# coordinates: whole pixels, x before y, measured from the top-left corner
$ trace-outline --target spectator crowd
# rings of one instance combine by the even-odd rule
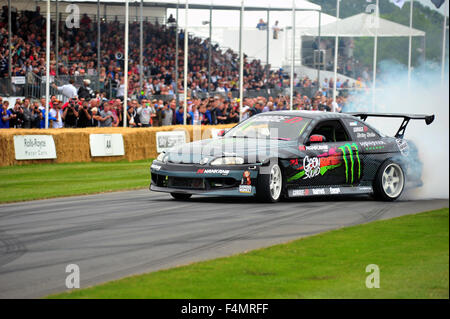
[[[183,124],[185,113],[184,101],[180,101],[178,107],[175,99],[164,101],[160,99],[129,99],[127,104],[126,117],[124,113],[124,107],[122,99],[108,99],[98,93],[93,97],[80,95],[87,88],[81,87],[78,91],[78,95],[71,97],[65,102],[61,101],[54,95],[50,97],[48,119],[50,128],[118,127],[122,127],[125,119],[128,128],[152,127]],[[240,99],[219,95],[207,98],[189,98],[187,102],[186,123],[190,125],[209,125],[238,123],[240,119]],[[1,113],[0,128],[44,128],[47,115],[45,106],[47,102],[45,98],[33,101],[28,98],[23,99],[17,98],[12,105],[6,98],[0,97],[0,105]],[[276,97],[247,97],[243,99],[242,120],[259,113],[283,110],[289,110],[289,97],[281,95]],[[331,111],[333,107],[333,99],[319,91],[311,98],[297,93],[294,97],[293,110]],[[340,112],[351,98],[339,95],[334,106],[336,111]]]
[[[123,66],[123,41],[124,25],[117,21],[101,21],[101,58],[98,66],[96,24],[85,14],[81,19],[79,28],[67,28],[63,20],[59,27],[59,60],[56,61],[54,36],[51,40],[50,76],[66,76],[68,83],[58,86],[56,81],[52,83],[54,93],[51,97],[48,117],[53,128],[70,127],[96,127],[123,126],[124,119],[130,127],[142,127],[183,124],[186,109],[187,124],[211,125],[239,122],[239,100],[235,98],[238,92],[239,66],[238,55],[230,49],[223,50],[217,45],[212,45],[209,40],[193,37],[189,38],[188,93],[189,98],[186,107],[181,100],[176,104],[176,93],[183,94],[183,73],[175,74],[176,44],[176,30],[173,17],[169,17],[168,25],[144,21],[144,32],[143,69],[139,68],[139,22],[130,24],[129,73],[128,92],[129,99],[125,118],[123,108],[125,89]],[[0,17],[0,78],[8,77],[9,53],[12,58],[12,76],[26,76],[32,73],[42,77],[46,74],[45,53],[45,19],[37,6],[35,11],[11,12],[12,31],[11,48],[8,44],[8,8],[4,5]],[[244,99],[242,113],[243,119],[261,112],[289,109],[290,102],[285,89],[290,86],[290,77],[282,70],[269,70],[270,66],[263,66],[259,60],[250,60],[245,56],[244,67],[244,96],[253,96]],[[0,95],[1,117],[0,128],[43,128],[45,124],[45,99],[18,99],[11,103]],[[301,110],[319,110],[330,111],[334,105],[330,93],[334,85],[333,79],[323,79],[321,83],[306,76],[300,77],[295,74],[293,78],[295,90],[293,108]],[[338,79],[336,84],[340,94],[334,107],[339,112],[349,100],[348,90],[353,87],[363,88],[364,84],[360,79],[354,84]],[[179,69],[183,68],[184,59],[183,44],[185,35],[182,29],[179,33],[179,49],[178,53]],[[211,73],[207,71],[210,45],[212,53]],[[88,76],[94,76],[98,81],[95,91]],[[85,78],[81,87],[77,87],[73,78]],[[142,71],[146,80],[141,87],[139,79]],[[267,94],[268,88],[277,94]],[[52,31],[57,26],[53,20]],[[307,95],[301,89],[309,90]],[[257,94],[245,94],[252,91]]]

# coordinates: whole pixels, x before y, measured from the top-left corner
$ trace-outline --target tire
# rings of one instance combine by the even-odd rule
[[[192,195],[191,194],[177,193],[170,193],[172,197],[176,200],[183,201],[190,199]]]
[[[373,186],[375,199],[385,201],[393,201],[397,199],[402,193],[405,185],[405,176],[402,167],[397,163],[390,160],[386,160],[380,167],[377,173]]]
[[[269,166],[269,170],[270,174],[259,174],[258,177],[256,191],[256,195],[259,201],[265,202],[272,203],[278,202],[282,197],[283,183],[283,175],[280,167],[277,162]]]

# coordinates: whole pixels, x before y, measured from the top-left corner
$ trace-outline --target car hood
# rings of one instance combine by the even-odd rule
[[[228,156],[233,157],[240,157],[244,158],[245,163],[264,163],[268,158],[275,157],[280,157],[279,150],[284,149],[284,150],[296,147],[297,142],[273,139],[245,138],[227,138],[223,138],[202,140],[189,143],[174,147],[167,151],[168,156],[167,161],[173,163],[184,163],[199,164],[201,160],[207,158],[211,160],[215,158]]]

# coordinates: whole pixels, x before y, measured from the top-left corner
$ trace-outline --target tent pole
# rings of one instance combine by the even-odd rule
[[[50,14],[51,7],[50,6],[50,0],[47,0],[47,9],[46,32],[46,89],[46,97],[45,112],[46,110],[45,117],[45,129],[48,129],[49,121],[48,123],[49,115],[49,107],[50,97],[49,99],[50,91],[50,47],[51,43],[50,38],[51,37],[50,26],[51,21]]]
[[[335,49],[334,66],[334,74],[333,93],[333,97],[332,112],[336,112],[335,111],[337,84],[337,76],[338,56],[339,35],[339,20],[340,0],[337,0],[337,4],[336,6],[337,8],[336,19],[337,17],[336,26]]]
[[[101,31],[100,14],[100,0],[97,0],[97,73],[99,84],[100,87],[100,75],[101,53],[100,48],[101,38],[100,40],[101,35]]]
[[[290,84],[290,109],[292,112],[293,108],[293,103],[294,79],[294,75],[295,55],[295,18],[296,14],[295,5],[295,0],[293,0],[292,3],[293,6],[292,11],[292,39],[291,43],[292,47],[291,71]]]
[[[57,0],[55,2],[55,5],[56,21],[55,40],[55,52],[56,64],[56,68],[55,73],[57,78],[59,75],[59,69],[58,65],[59,61],[59,10],[58,5],[59,1]]]
[[[244,0],[241,0],[240,20],[239,33],[239,44],[240,66],[239,87],[240,104],[239,113],[240,121],[242,121],[243,96],[243,81],[244,83],[243,70],[244,66],[242,42],[243,34],[243,24],[244,4]]]
[[[123,112],[123,127],[127,127],[127,110],[128,88],[128,52],[129,30],[129,0],[125,0],[125,32],[124,65],[124,86],[125,84],[124,91]]]
[[[179,0],[177,1],[176,14],[176,37],[175,52],[176,50],[175,57],[175,89],[176,101],[176,105],[177,109],[179,105],[179,97],[178,82],[179,74],[178,70],[179,58],[179,42],[178,29],[179,21],[178,23],[179,15]],[[185,106],[184,112],[186,112],[186,108]]]
[[[208,58],[208,87],[207,91],[208,93],[210,92],[211,80],[211,74],[212,54],[212,4],[210,7],[209,14],[210,12],[209,27],[209,39]]]
[[[319,11],[319,18],[318,35],[318,45],[319,61],[317,71],[317,87],[319,90],[321,86],[320,83],[320,76],[321,64],[320,66],[321,56],[320,46],[321,40],[321,11]]]
[[[414,0],[411,0],[410,3],[410,18],[409,43],[408,62],[408,89],[410,89],[411,82],[412,58],[412,32],[413,20],[413,16]]]
[[[140,80],[140,91],[143,91],[143,78],[144,74],[143,61],[143,0],[141,0],[140,5],[140,53],[139,62],[140,70],[139,68]]]
[[[270,74],[269,64],[269,60],[270,40],[270,23],[269,25],[270,17],[270,9],[268,9],[267,12],[267,21],[266,26],[267,24],[266,35],[266,66],[267,72],[266,76],[267,78],[266,80],[268,83]]]
[[[8,67],[8,75],[11,82],[12,80],[11,81],[12,72],[12,54],[11,50],[12,44],[11,45],[12,33],[12,26],[11,7],[11,0],[8,0],[8,49],[9,55],[8,60],[9,58]]]
[[[446,1],[446,7],[444,11],[443,31],[442,51],[441,71],[441,85],[444,86],[445,82],[445,63],[446,43],[446,34],[447,14],[449,6],[449,1]]]
[[[378,22],[379,16],[379,0],[377,0],[376,3],[376,9],[375,13],[376,17],[375,32],[374,43],[373,64],[373,73],[372,94],[372,105],[373,111],[375,110],[376,98],[376,92],[375,94],[376,88],[376,82],[377,62],[377,57],[378,37],[378,26],[379,20]]]
[[[187,123],[187,97],[188,89],[187,85],[188,65],[188,13],[189,5],[188,0],[186,0],[185,9],[185,20],[184,41],[184,105],[185,109],[183,114],[184,116],[183,120],[183,124],[186,125]]]

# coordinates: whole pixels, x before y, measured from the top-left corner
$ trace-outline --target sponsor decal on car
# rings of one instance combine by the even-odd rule
[[[151,167],[153,169],[156,171],[159,171],[161,168],[161,166],[156,164],[152,164]]]
[[[328,151],[328,145],[314,145],[310,146],[306,146],[305,150],[312,151]]]
[[[362,126],[358,127],[354,127],[353,129],[353,132],[357,133],[358,132],[364,132],[364,127],[360,127]]]
[[[407,141],[403,139],[396,139],[396,142],[400,151],[403,156],[408,156],[409,154],[409,146]]]
[[[330,194],[339,194],[341,193],[341,189],[340,188],[336,188],[330,187],[329,190]]]
[[[384,145],[387,144],[383,141],[364,141],[359,144],[363,147],[371,147]]]
[[[239,192],[242,193],[252,193],[252,186],[250,185],[240,185],[239,188]]]
[[[324,195],[326,194],[325,189],[321,188],[322,189],[312,189],[313,196],[314,195]]]
[[[338,148],[342,151],[345,167],[346,183],[354,183],[355,179],[361,179],[361,164],[358,147],[356,143],[350,144],[348,143]],[[356,163],[355,158],[358,164],[357,166],[358,170],[356,176]],[[349,156],[347,157],[347,152]]]
[[[307,189],[294,189],[292,192],[292,196],[295,197],[304,196],[308,196],[309,194],[309,190]]]
[[[383,141],[362,141],[364,142],[360,142],[360,145],[367,151],[381,150],[385,148],[385,144],[387,144]]]
[[[197,174],[219,174],[225,176],[227,176],[229,174],[230,170],[218,169],[198,169],[197,172]]]
[[[251,183],[250,172],[248,171],[244,171],[243,176],[241,181],[241,185],[251,185]]]
[[[358,125],[358,122],[356,121],[351,121],[353,122],[349,122],[349,126],[353,127]]]
[[[316,157],[311,158],[307,156],[306,156],[303,161],[303,165],[305,174],[305,178],[312,178],[320,174],[320,159]]]

